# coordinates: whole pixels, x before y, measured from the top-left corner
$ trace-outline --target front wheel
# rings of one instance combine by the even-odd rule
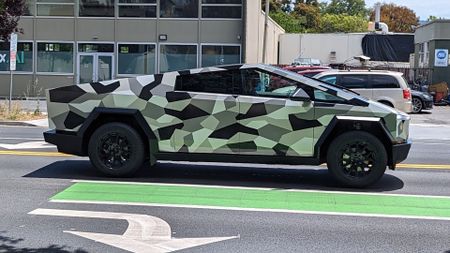
[[[88,152],[91,163],[101,172],[107,175],[117,177],[131,175],[141,168],[145,158],[145,147],[141,137],[135,129],[128,125],[121,123],[113,122],[115,123],[108,123],[99,127],[92,135],[89,141]]]
[[[378,138],[366,132],[360,131],[350,131],[342,134],[332,141],[327,152],[327,164],[329,171],[338,182],[346,186],[360,188],[369,186],[379,180],[385,172],[387,165],[387,155],[385,147]]]

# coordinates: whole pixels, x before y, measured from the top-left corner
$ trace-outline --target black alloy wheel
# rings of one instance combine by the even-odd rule
[[[380,179],[386,170],[387,164],[387,155],[385,147],[378,138],[371,134],[363,131],[350,131],[342,134],[332,141],[329,147],[327,155],[327,163],[329,171],[338,182],[349,187],[366,187],[374,183]]]
[[[96,168],[103,173],[110,176],[129,176],[136,172],[143,164],[145,156],[144,142],[139,134],[135,129],[128,125],[114,122],[115,123],[108,123],[98,128],[92,135],[89,141],[88,151],[91,162],[94,166]]]

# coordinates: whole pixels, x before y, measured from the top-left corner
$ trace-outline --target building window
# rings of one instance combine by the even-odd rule
[[[34,16],[35,10],[35,4],[34,0],[26,0],[25,3],[24,13],[23,16]]]
[[[129,17],[150,18],[155,18],[156,16],[156,6],[157,8],[156,0],[119,0],[118,6],[119,10],[119,17]]]
[[[202,18],[208,18],[229,19],[238,19],[242,18],[242,0],[202,0]]]
[[[113,53],[114,51],[114,44],[106,44],[96,43],[92,44],[86,43],[79,43],[78,46],[78,52],[97,53]]]
[[[160,45],[160,72],[165,72],[179,70],[197,68],[197,45]]]
[[[160,17],[163,18],[198,18],[198,0],[160,0]]]
[[[72,0],[36,0],[37,14],[37,16],[70,16],[74,17],[74,1]]]
[[[155,74],[155,45],[133,44],[118,44],[118,74],[126,75],[147,74]]]
[[[80,0],[80,3],[79,8],[80,6],[79,15],[81,17],[113,17],[115,16],[114,11],[115,0]]]
[[[212,45],[202,45],[202,67],[205,67],[218,65],[233,64],[240,63],[240,46],[234,46]]]
[[[22,72],[33,72],[33,42],[19,42],[17,46],[16,70]],[[0,71],[9,71],[10,63],[9,58],[10,54],[9,50],[10,50],[10,42],[0,42]]]
[[[44,72],[67,73],[73,73],[73,43],[56,43],[46,42],[44,43],[37,43],[38,52],[37,53],[37,72]]]

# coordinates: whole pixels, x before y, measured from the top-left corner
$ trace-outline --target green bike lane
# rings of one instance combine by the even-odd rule
[[[330,215],[405,218],[444,220],[450,220],[450,197],[441,196],[412,195],[373,193],[306,190],[299,190],[260,188],[230,187],[194,185],[186,185],[146,183],[113,182],[99,181],[74,181],[73,185],[52,197],[51,202],[106,204],[148,206],[163,206],[214,209],[252,211],[299,213]]]

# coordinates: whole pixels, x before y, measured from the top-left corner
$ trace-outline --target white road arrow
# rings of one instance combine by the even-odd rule
[[[72,231],[65,231],[63,232],[73,234],[132,252],[138,253],[145,252],[160,253],[169,252],[231,239],[238,238],[237,236],[225,237],[189,238],[171,238],[171,229],[168,223],[157,217],[146,215],[138,214],[107,212],[98,212],[54,209],[36,209],[28,214],[37,215],[89,218],[110,219],[115,219],[128,220],[129,226],[123,235],[110,234],[86,232]]]
[[[44,141],[32,141],[30,142],[24,142],[16,144],[8,144],[0,143],[0,148],[2,148],[10,150],[32,149],[40,149],[56,147],[54,145],[47,143]]]

